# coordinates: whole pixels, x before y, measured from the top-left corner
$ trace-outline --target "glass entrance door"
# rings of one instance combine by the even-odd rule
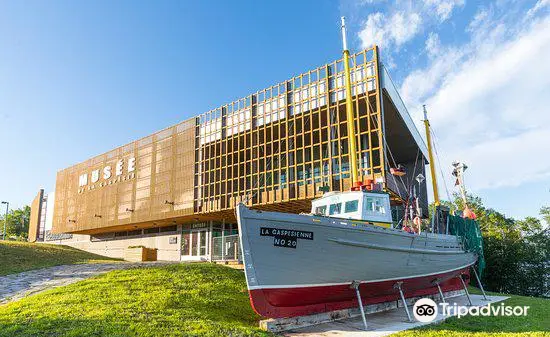
[[[209,236],[208,229],[196,229],[186,233],[182,233],[182,253],[181,251],[182,256],[189,256],[194,259],[202,259],[207,258],[208,254],[208,248]]]

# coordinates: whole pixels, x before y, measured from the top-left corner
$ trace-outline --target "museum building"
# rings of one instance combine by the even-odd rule
[[[347,191],[351,188],[343,64],[339,59],[130,143],[57,172],[55,191],[47,194],[41,189],[32,203],[29,240],[64,244],[95,253],[113,257],[124,257],[125,250],[132,245],[157,249],[158,260],[239,260],[238,230],[233,207],[242,202],[257,209],[296,213],[309,212],[312,200],[329,191]],[[362,182],[376,185],[390,193],[393,212],[403,212],[403,203],[410,181],[420,174],[425,175],[427,149],[386,69],[380,61],[379,49],[374,46],[350,56],[352,86],[357,142],[356,156]],[[427,215],[427,191],[425,181],[417,184],[414,192],[419,196],[423,213]],[[409,183],[389,172],[399,165],[405,169]]]

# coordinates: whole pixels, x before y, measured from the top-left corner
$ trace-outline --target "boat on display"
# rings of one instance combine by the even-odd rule
[[[236,208],[243,262],[251,303],[255,311],[262,316],[274,318],[299,316],[348,308],[406,298],[446,292],[465,288],[469,280],[470,270],[482,257],[481,236],[477,223],[473,220],[451,215],[448,209],[439,205],[436,191],[436,209],[428,230],[421,231],[421,215],[412,195],[405,204],[405,216],[401,219],[393,219],[390,197],[381,184],[370,181],[363,183],[358,179],[356,158],[350,157],[350,167],[353,189],[345,192],[329,192],[312,202],[311,214],[295,214],[256,210],[239,203]],[[344,44],[344,63],[347,92],[346,101],[348,120],[353,120],[348,55],[345,40],[345,25],[342,21]],[[457,166],[454,173],[460,183],[465,166]],[[350,137],[349,143],[350,153],[355,153],[355,137]],[[432,171],[434,176],[432,152],[428,133],[428,146]],[[353,123],[348,123],[348,134],[355,134]],[[401,174],[402,168],[395,168],[396,174]],[[473,213],[468,210],[467,217],[472,218]]]

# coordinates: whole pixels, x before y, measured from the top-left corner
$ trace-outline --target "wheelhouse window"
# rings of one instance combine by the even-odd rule
[[[345,213],[349,213],[356,212],[358,209],[358,200],[351,200],[353,201],[349,201],[345,202]]]
[[[384,199],[382,198],[370,197],[366,199],[366,207],[367,211],[372,212],[380,213],[381,214],[385,214],[386,212],[384,205]]]
[[[329,207],[329,215],[341,214],[341,203],[337,203],[335,204],[331,204]]]
[[[326,210],[327,206],[325,205],[321,206],[316,207],[315,212],[315,214],[324,215],[326,214]]]

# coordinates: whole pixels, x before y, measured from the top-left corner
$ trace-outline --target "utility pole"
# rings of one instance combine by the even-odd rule
[[[6,238],[6,229],[7,221],[9,206],[9,202],[5,201],[2,201],[1,204],[6,204],[6,208],[4,220],[3,236],[3,240],[7,239]]]

